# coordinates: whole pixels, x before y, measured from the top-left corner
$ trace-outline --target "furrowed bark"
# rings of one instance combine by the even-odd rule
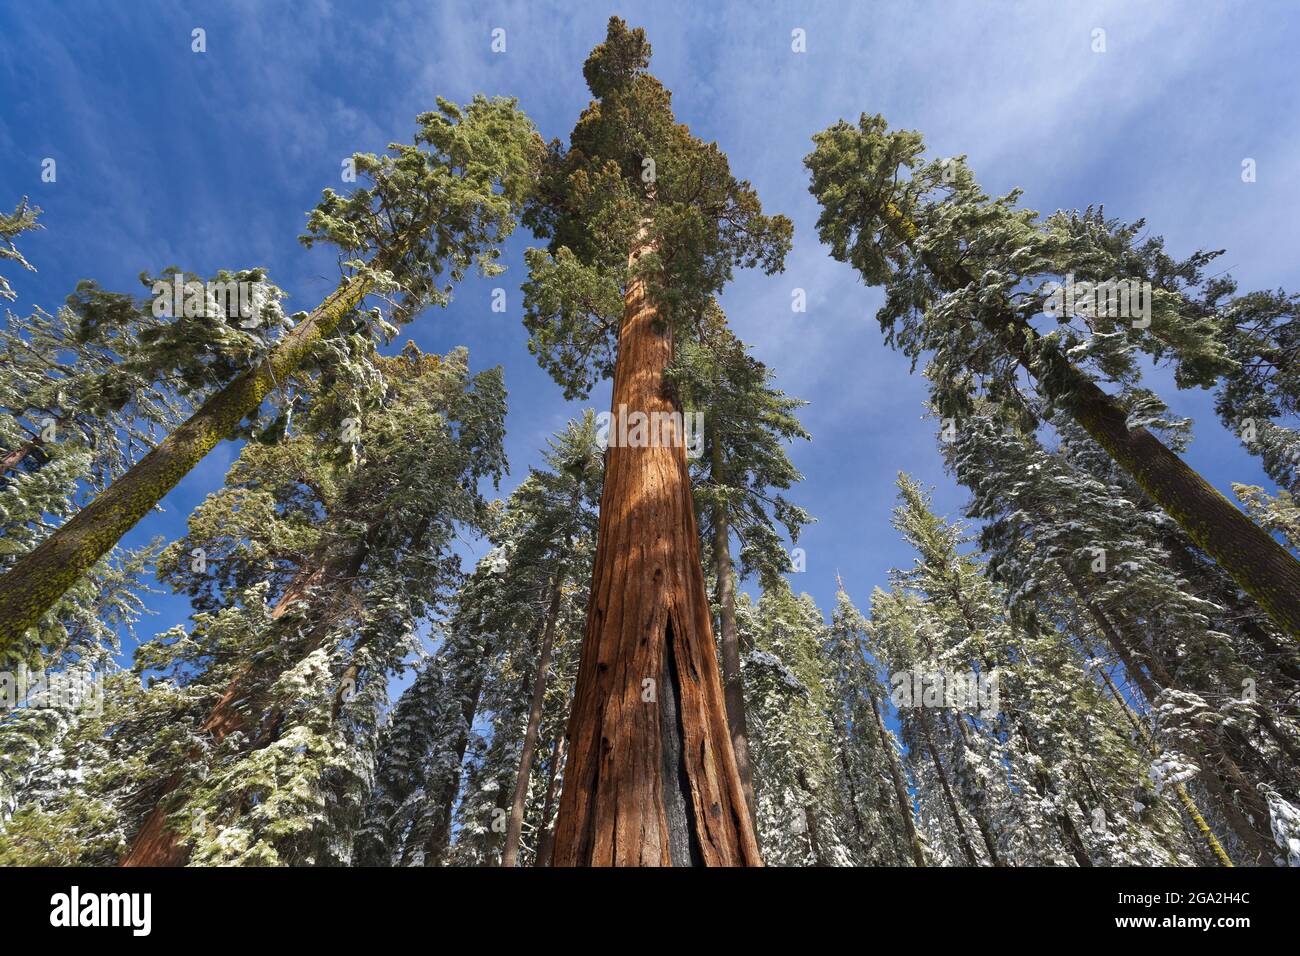
[[[703,574],[684,438],[679,432],[669,443],[653,442],[647,447],[626,447],[610,438],[587,623],[569,728],[570,752],[555,830],[554,865],[762,865],[731,744]],[[669,414],[679,411],[665,393],[663,373],[672,357],[672,333],[648,296],[645,281],[637,276],[627,285],[613,386],[613,411]],[[670,811],[680,816],[686,832],[670,826]],[[648,247],[632,250],[633,262]],[[665,765],[665,752],[677,758]]]
[[[370,292],[372,280],[359,276],[348,279],[278,344],[261,364],[244,372],[206,401],[203,406],[95,499],[19,561],[0,580],[0,654],[18,644],[54,603],[180,482],[219,442],[231,434],[244,418],[255,411],[277,382],[284,380],[301,363],[312,346],[335,329],[344,316]]]

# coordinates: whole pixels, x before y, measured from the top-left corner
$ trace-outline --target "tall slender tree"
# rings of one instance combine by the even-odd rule
[[[522,485],[518,509],[527,526],[517,538],[506,570],[520,587],[544,583],[545,609],[527,716],[500,864],[511,868],[518,860],[525,810],[548,690],[564,595],[572,578],[580,571],[595,535],[595,509],[598,503],[603,463],[598,446],[594,416],[588,415],[550,443],[545,469],[534,471],[532,484]],[[561,689],[564,699],[569,699],[568,687]]]
[[[278,443],[247,445],[226,486],[194,514],[189,535],[162,557],[163,573],[212,609],[198,613],[195,630],[143,646],[137,662],[186,687],[206,715],[195,719],[195,744],[172,776],[142,786],[141,803],[154,802],[123,861],[127,865],[178,865],[193,855],[209,862],[325,862],[335,853],[348,860],[352,820],[330,822],[333,813],[359,819],[378,713],[386,701],[386,676],[402,667],[419,623],[445,605],[458,576],[458,562],[447,546],[461,528],[481,525],[486,507],[475,485],[501,476],[504,393],[498,369],[470,376],[465,353],[427,357],[410,347],[398,358],[372,358],[379,379],[356,384],[344,376],[313,403],[307,431]],[[356,433],[342,423],[356,415]]]
[[[852,263],[868,283],[887,286],[886,301],[878,316],[885,335],[915,361],[929,353],[935,403],[944,417],[960,418],[977,392],[1028,413],[1023,393],[1027,379],[1046,403],[1067,412],[1167,514],[1248,593],[1292,639],[1300,639],[1300,562],[1148,430],[1129,421],[1125,408],[1097,380],[1131,384],[1139,372],[1135,352],[1177,357],[1179,384],[1208,386],[1232,364],[1210,318],[1181,294],[1162,251],[1135,243],[1142,223],[1125,226],[1104,219],[1099,211],[1059,213],[1041,222],[1034,211],[1017,208],[1018,191],[992,200],[978,186],[962,158],[922,161],[923,141],[919,133],[889,130],[883,117],[863,114],[856,125],[842,121],[815,136],[816,150],[805,159],[822,209],[817,228],[836,259]],[[1119,307],[1077,308],[1062,300],[1045,331],[1040,317],[1051,310],[1045,285],[1075,276],[1089,283],[1150,281],[1152,290],[1145,315],[1119,315]],[[1213,254],[1201,253],[1171,269],[1175,276],[1195,273]]]
[[[0,652],[18,643],[60,597],[170,491],[215,445],[236,432],[246,417],[255,414],[270,391],[293,374],[370,294],[401,294],[393,316],[402,321],[430,302],[445,302],[449,290],[440,285],[444,274],[457,281],[475,261],[489,271],[497,270],[498,243],[514,228],[517,208],[532,180],[539,142],[531,125],[510,100],[478,98],[463,109],[440,99],[438,111],[421,114],[414,145],[394,144],[391,155],[358,154],[352,157],[358,171],[372,182],[345,198],[328,189],[309,219],[305,243],[327,242],[339,247],[344,276],[337,288],[269,350],[224,384],[188,419],[77,514],[0,577]]]
[[[809,595],[796,596],[784,577],[770,580],[752,613],[744,613],[742,625],[754,649],[745,657],[745,687],[753,719],[757,821],[767,863],[784,866],[850,866],[854,828],[851,813],[840,793],[831,700],[832,686],[822,651],[824,620]]]
[[[500,664],[506,627],[514,627],[513,620],[503,620],[501,594],[506,583],[497,566],[495,550],[482,560],[460,589],[450,619],[445,623],[437,650],[422,662],[416,677],[394,706],[379,743],[375,782],[356,841],[355,858],[360,865],[441,866],[448,862],[457,800],[461,791],[463,766],[475,732],[485,683]]]
[[[1225,821],[1239,846],[1229,847],[1233,859],[1268,862],[1274,853],[1267,800],[1257,789],[1288,792],[1295,786],[1295,732],[1289,700],[1294,683],[1296,654],[1253,604],[1238,605],[1236,589],[1217,566],[1200,558],[1198,550],[1070,419],[1055,421],[1062,442],[1052,451],[999,416],[997,407],[980,401],[944,450],[954,474],[973,491],[970,514],[987,521],[981,538],[995,576],[1005,585],[1011,604],[1080,643],[1090,657],[1104,655],[1113,661],[1121,680],[1133,683],[1132,699],[1152,708],[1161,732],[1158,741],[1193,769],[1186,785],[1202,788],[1210,816]],[[1138,413],[1177,448],[1186,423],[1170,422],[1159,403],[1149,398]]]
[[[831,715],[836,736],[840,781],[858,843],[860,861],[881,865],[928,866],[922,841],[915,823],[915,811],[898,750],[898,741],[886,726],[882,715],[888,696],[871,661],[864,654],[864,641],[870,626],[852,602],[837,575],[836,606],[822,648],[830,673]]]
[[[730,740],[705,587],[680,403],[664,387],[677,340],[693,333],[736,265],[779,269],[791,241],[789,220],[764,216],[752,187],[732,176],[726,157],[673,119],[668,91],[647,71],[651,50],[643,32],[611,17],[606,38],[585,61],[584,74],[594,98],[571,133],[568,149],[554,142],[526,222],[551,245],[527,252],[526,320],[534,353],[571,396],[586,393],[596,376],[613,373],[613,409],[588,622],[569,732],[569,754],[556,825],[554,863],[561,865],[758,865],[760,861]]]

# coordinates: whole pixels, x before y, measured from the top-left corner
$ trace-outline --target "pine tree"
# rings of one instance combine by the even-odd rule
[[[28,197],[24,197],[16,206],[13,213],[0,213],[0,259],[15,263],[19,268],[32,272],[36,271],[35,267],[22,255],[15,240],[25,233],[43,229],[38,221],[41,211],[39,207],[29,205]],[[13,301],[17,296],[8,277],[0,275],[0,300]]]
[[[464,353],[426,357],[411,347],[395,359],[378,358],[364,336],[353,340],[364,361],[335,361],[331,382],[312,403],[301,431],[245,446],[226,483],[194,513],[189,534],[160,557],[161,576],[192,597],[198,610],[191,628],[177,627],[138,648],[132,676],[149,684],[95,747],[116,752],[121,770],[106,777],[98,800],[117,814],[110,823],[127,863],[346,863],[373,769],[376,726],[386,702],[388,676],[400,670],[415,644],[419,623],[444,607],[459,579],[458,560],[449,548],[461,529],[482,526],[487,506],[475,489],[480,479],[496,480],[501,475],[504,390],[497,370],[470,375]],[[96,793],[94,786],[58,796],[30,812],[33,821],[63,816]],[[355,436],[341,423],[355,414],[361,422]],[[87,846],[107,850],[98,838]]]
[[[171,324],[135,307],[132,297],[106,292],[84,282],[52,316],[39,308],[26,315],[9,314],[0,336],[0,525],[3,529],[0,568],[10,569],[43,543],[59,525],[151,449],[158,435],[175,426],[194,397],[203,395],[221,368],[250,354],[252,338],[234,327],[229,334],[199,328],[200,320]],[[106,660],[116,649],[116,627],[129,626],[140,610],[135,578],[157,549],[148,547],[131,551],[111,550],[69,589],[39,621],[31,643],[12,647],[3,656],[35,666],[72,655],[87,663]],[[263,282],[265,314],[274,313],[278,290]],[[34,223],[35,210],[20,208],[14,222]],[[262,283],[262,272],[241,274],[239,278]],[[10,256],[30,266],[14,248]]]
[[[915,823],[915,812],[898,750],[898,742],[883,720],[884,704],[888,697],[873,666],[863,652],[869,626],[837,578],[837,602],[822,650],[830,669],[831,714],[839,762],[840,783],[856,839],[856,864],[927,866],[924,848]]]
[[[1161,733],[1153,737],[1189,766],[1217,819],[1222,819],[1240,846],[1228,848],[1233,859],[1265,861],[1274,853],[1265,799],[1255,791],[1257,782],[1288,791],[1294,784],[1294,732],[1285,702],[1295,671],[1295,655],[1257,609],[1235,603],[1237,591],[1216,566],[1197,557],[1197,550],[1076,425],[1066,419],[1056,422],[1062,441],[1054,453],[1000,418],[992,406],[978,406],[946,450],[958,478],[975,492],[970,513],[987,521],[982,537],[995,576],[1007,586],[1010,601],[1073,636],[1090,658],[1102,647],[1124,681],[1134,682],[1134,698],[1154,707]],[[1149,427],[1163,429],[1176,447],[1186,423],[1170,422],[1150,399],[1143,412]]]
[[[484,734],[476,739],[467,762],[465,791],[457,808],[457,840],[450,853],[455,865],[504,865],[512,829],[510,822],[519,788],[533,704],[538,695],[542,644],[548,624],[554,619],[552,653],[534,737],[534,752],[550,753],[543,772],[535,760],[529,764],[513,865],[538,865],[548,825],[552,822],[560,770],[558,749],[568,717],[586,609],[586,589],[573,583],[563,589],[556,617],[552,620],[548,601],[537,601],[535,586],[532,597],[514,604],[522,626],[508,634],[483,689],[482,702]],[[587,533],[569,557],[579,568],[590,565],[592,537]],[[552,798],[549,809],[546,805],[546,793]]]
[[[1280,291],[1256,292],[1221,300],[1236,291],[1235,283],[1225,277],[1202,284],[1201,306],[1218,320],[1220,337],[1234,364],[1222,379],[1216,397],[1216,409],[1224,426],[1238,435],[1249,450],[1260,456],[1265,472],[1285,492],[1300,494],[1300,431],[1294,423],[1300,411],[1300,297]]]
[[[1138,377],[1137,353],[1177,356],[1179,385],[1207,387],[1232,364],[1210,318],[1179,292],[1179,281],[1196,275],[1213,253],[1199,253],[1171,270],[1162,250],[1135,242],[1143,223],[1125,226],[1105,219],[1099,211],[1059,213],[1045,220],[1018,206],[1018,191],[992,200],[979,189],[962,158],[922,162],[923,139],[915,132],[889,131],[883,117],[863,115],[857,126],[842,121],[815,136],[817,148],[806,160],[822,210],[818,231],[836,259],[852,263],[868,283],[886,285],[886,302],[878,317],[889,344],[896,344],[914,361],[929,353],[935,405],[944,417],[959,418],[968,412],[972,395],[979,393],[1022,415],[1033,413],[1023,395],[1025,376],[1050,408],[1067,412],[1116,463],[1293,638],[1300,638],[1300,562],[1196,473],[1148,429],[1130,423],[1123,407],[1096,380],[1131,385]],[[1043,333],[1034,323],[1044,312],[1046,282],[1076,275],[1088,283],[1131,279],[1151,281],[1150,315],[1134,323],[1062,305],[1054,327]]]
[[[264,355],[251,362],[203,403],[202,407],[90,503],[0,577],[0,652],[20,643],[45,612],[220,441],[236,433],[245,417],[255,414],[272,388],[287,379],[371,294],[401,295],[393,317],[403,321],[430,302],[445,303],[449,291],[438,284],[445,272],[456,282],[475,261],[489,272],[496,270],[497,245],[513,229],[516,209],[531,182],[538,137],[511,100],[478,98],[463,109],[439,100],[439,111],[421,114],[414,145],[394,144],[391,155],[356,154],[355,168],[373,183],[344,198],[327,189],[309,218],[305,244],[325,242],[338,246],[344,277],[337,290],[305,316]]]
[[[707,453],[696,460],[694,490],[715,587],[721,665],[729,727],[737,764],[751,818],[756,810],[751,772],[741,669],[742,650],[736,620],[736,580],[757,573],[766,581],[789,570],[790,561],[777,525],[781,525],[793,546],[812,517],[781,494],[803,478],[787,457],[783,442],[810,438],[794,414],[804,403],[772,387],[773,371],[750,355],[745,345],[729,330],[722,310],[715,305],[708,309],[697,339],[686,339],[667,374],[688,415],[699,412],[709,424],[704,442]],[[730,548],[733,533],[740,543],[740,566],[737,573]]]
[[[536,668],[532,678],[531,699],[519,760],[501,862],[504,867],[516,865],[524,815],[538,741],[564,595],[569,585],[582,586],[575,578],[582,569],[579,562],[584,552],[577,547],[593,540],[603,462],[598,449],[594,416],[588,414],[581,423],[571,423],[569,429],[551,444],[546,459],[547,468],[533,473],[534,484],[521,486],[516,517],[530,526],[517,537],[508,566],[514,585],[525,587],[542,585],[546,609]],[[567,687],[562,692],[567,702]]]
[[[611,442],[607,458],[588,626],[569,731],[570,750],[556,827],[554,857],[556,864],[751,865],[760,863],[730,742],[711,630],[688,467],[680,405],[663,388],[677,339],[687,337],[737,265],[780,269],[792,229],[787,219],[763,216],[753,188],[732,176],[725,155],[674,121],[666,89],[646,71],[651,50],[644,34],[611,17],[606,39],[586,60],[583,73],[595,99],[579,118],[566,149],[553,143],[527,223],[550,247],[528,251],[530,274],[525,290],[530,347],[570,396],[585,394],[596,376],[612,375],[616,435],[626,426],[632,443]]]
[[[537,753],[555,749],[567,712],[576,657],[576,629],[585,615],[585,587],[593,546],[600,465],[594,415],[568,425],[549,445],[545,467],[533,470],[498,511],[489,538],[494,546],[461,592],[441,646],[397,704],[381,750],[378,782],[361,842],[370,862],[410,864],[517,862],[526,850],[535,858],[537,845],[525,846],[526,824],[533,823],[533,833],[545,830],[535,798],[547,786],[539,779]],[[544,767],[547,783],[558,772],[554,752]],[[470,771],[466,794],[461,795],[462,769],[469,755]],[[451,847],[452,818],[459,821],[460,847]],[[485,740],[472,728],[486,721],[494,728]]]
[[[893,574],[894,592],[876,591],[869,630],[874,652],[887,662],[913,775],[918,782],[922,818],[930,832],[929,844],[941,861],[1022,865],[1145,865],[1187,862],[1193,846],[1178,829],[1177,809],[1151,796],[1147,765],[1153,757],[1130,740],[1122,697],[1112,700],[1091,676],[1092,655],[1062,637],[1068,633],[1032,598],[1013,601],[989,575],[978,554],[962,554],[963,532],[932,514],[924,490],[903,475],[896,524],[921,555],[913,569]],[[987,682],[992,694],[974,699],[953,681],[964,672]]]
[[[503,637],[497,612],[503,605],[499,598],[504,582],[492,552],[478,567],[457,593],[455,609],[445,627],[437,650],[423,662],[414,681],[395,704],[379,743],[375,783],[356,842],[355,859],[359,865],[433,866],[446,864],[451,841],[455,806],[461,790],[462,769],[471,740],[489,670],[498,663]]]
[[[996,678],[997,652],[1006,626],[987,588],[981,587],[979,567],[959,553],[963,533],[932,514],[922,488],[905,476],[899,476],[900,500],[893,523],[920,555],[911,571],[895,573],[893,601],[880,594],[872,596],[872,622],[877,636],[872,652],[886,663],[907,747],[931,762],[966,864],[1005,865],[1013,852],[1009,819],[1020,809],[1010,792],[1005,769],[1010,755],[991,737],[990,715],[977,713],[968,701],[950,701],[945,692],[953,675]],[[924,695],[918,700],[918,682]]]
[[[752,722],[757,819],[766,861],[776,866],[844,866],[853,862],[845,837],[844,809],[839,794],[828,676],[820,651],[825,622],[809,595],[795,596],[784,578],[776,578],[766,587],[753,613],[743,613],[742,627],[751,631],[747,641],[753,648],[744,661],[745,694]]]

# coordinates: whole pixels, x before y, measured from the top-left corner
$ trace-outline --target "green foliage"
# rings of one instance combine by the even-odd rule
[[[39,207],[30,206],[25,196],[15,208],[13,213],[0,213],[0,259],[16,263],[19,267],[28,271],[36,270],[23,256],[19,250],[15,241],[23,233],[43,228],[37,221],[41,211]],[[7,277],[0,276],[0,299],[11,301],[17,297]]]
[[[965,534],[930,511],[928,494],[905,474],[899,479],[900,501],[894,524],[920,555],[913,568],[892,575],[893,591],[874,594],[871,626],[872,650],[898,678],[896,689],[915,685],[913,675],[979,673],[997,689],[997,708],[940,698],[920,701],[904,692],[899,717],[911,775],[917,781],[929,843],[942,859],[965,863],[960,829],[982,861],[991,861],[990,840],[1002,863],[1076,865],[1081,853],[1090,864],[1131,865],[1185,861],[1190,849],[1177,829],[1175,808],[1142,795],[1149,789],[1148,762],[1155,757],[1127,733],[1123,702],[1109,699],[1090,672],[1094,665],[1087,643],[1070,643],[1071,625],[1048,623],[1042,606],[1018,591],[1013,605],[976,555],[964,554]],[[944,797],[944,777],[957,805],[958,820]]]
[[[464,350],[432,357],[410,347],[399,357],[361,356],[370,372],[338,366],[296,431],[277,444],[248,443],[223,487],[197,509],[185,538],[169,547],[159,561],[164,579],[193,596],[197,610],[191,628],[177,627],[138,647],[133,677],[148,688],[135,694],[129,716],[102,727],[103,746],[125,756],[124,773],[35,796],[36,810],[16,814],[5,831],[17,843],[47,838],[25,830],[64,819],[70,827],[93,818],[82,804],[90,799],[115,809],[118,855],[160,798],[194,863],[281,864],[346,862],[371,782],[378,721],[386,702],[388,677],[400,670],[418,643],[418,626],[445,608],[462,576],[451,545],[465,529],[482,528],[492,512],[477,487],[502,476],[505,397],[499,369],[471,374]],[[346,440],[340,425],[346,413],[359,418],[356,442]],[[102,862],[103,842],[87,838],[84,862]]]
[[[585,396],[599,378],[611,374],[622,309],[621,295],[634,275],[644,278],[661,312],[681,334],[689,334],[737,267],[760,267],[769,273],[780,270],[791,242],[792,225],[784,216],[765,216],[750,183],[734,178],[726,157],[715,144],[701,142],[673,118],[668,91],[647,71],[651,50],[643,32],[612,16],[605,41],[593,51],[583,69],[595,100],[581,113],[566,150],[557,142],[551,143],[523,220],[549,246],[528,252],[530,275],[525,287],[525,321],[532,351],[570,397]]]
[[[792,545],[813,517],[782,494],[803,478],[786,454],[785,443],[811,438],[796,416],[806,403],[773,387],[774,371],[750,355],[746,346],[732,334],[720,309],[713,304],[701,325],[701,337],[684,342],[666,376],[687,414],[704,414],[706,453],[694,461],[696,504],[702,515],[701,530],[705,541],[713,541],[714,524],[721,516],[740,541],[740,577],[758,572],[767,580],[790,570],[790,561],[777,525],[782,526]]]
[[[1235,292],[1235,284],[1226,279],[1205,285],[1204,306],[1218,318],[1221,339],[1236,365],[1223,380],[1216,396],[1216,409],[1224,426],[1237,434],[1249,450],[1261,457],[1264,470],[1280,488],[1300,494],[1300,431],[1295,424],[1300,408],[1300,297],[1280,291],[1251,293],[1220,303],[1220,298]]]
[[[302,240],[308,247],[324,242],[338,247],[341,265],[353,273],[372,276],[384,289],[399,293],[398,319],[408,318],[426,304],[446,304],[453,284],[475,265],[487,276],[500,273],[498,246],[514,228],[518,209],[532,188],[544,147],[530,121],[517,109],[515,99],[479,96],[463,107],[439,98],[437,110],[420,114],[413,144],[391,143],[387,154],[356,153],[352,158],[356,173],[365,183],[343,197],[328,187],[311,213]]]
[[[589,412],[548,442],[544,468],[534,469],[498,511],[488,539],[495,545],[457,595],[455,608],[439,646],[397,704],[383,738],[375,789],[357,845],[360,860],[382,865],[483,865],[498,860],[504,831],[498,825],[510,806],[550,597],[557,575],[561,582],[561,602],[529,800],[526,805],[522,858],[532,860],[549,819],[542,819],[547,781],[559,772],[547,756],[564,733],[585,618],[603,467],[594,415]],[[450,850],[438,841],[448,839],[454,814],[457,838]]]
[[[842,832],[844,807],[838,790],[835,746],[826,666],[819,651],[824,625],[819,609],[808,595],[795,596],[784,579],[776,579],[752,609],[745,600],[738,608],[738,619],[745,642],[753,648],[742,662],[752,746],[758,832],[767,865],[847,865],[851,860]]]
[[[1160,238],[1140,239],[1143,223],[1126,224],[1105,217],[1101,208],[1057,213],[1045,218],[1019,206],[1019,191],[992,198],[979,188],[963,157],[924,161],[922,136],[914,131],[890,130],[883,117],[863,114],[856,125],[842,121],[814,136],[815,150],[804,160],[812,175],[811,190],[821,205],[818,233],[835,258],[852,264],[869,284],[885,286],[886,300],[877,316],[888,343],[901,349],[915,363],[927,357],[935,405],[945,417],[965,415],[976,393],[1002,403],[1027,421],[1035,412],[1020,371],[1033,372],[1044,401],[1067,405],[1078,382],[1077,373],[1126,386],[1139,380],[1139,355],[1176,360],[1179,386],[1206,386],[1236,366],[1217,336],[1216,322],[1200,306],[1191,290],[1203,281],[1203,268],[1220,253],[1200,251],[1181,261],[1169,257]],[[1043,313],[1049,286],[1070,276],[1079,281],[1133,280],[1151,283],[1151,323],[1066,308],[1055,319]],[[1025,357],[1007,348],[1022,332],[1028,335]]]

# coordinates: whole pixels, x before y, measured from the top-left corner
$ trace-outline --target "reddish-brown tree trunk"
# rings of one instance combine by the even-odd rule
[[[38,446],[35,441],[24,443],[16,448],[6,452],[0,455],[0,476],[18,467]]]
[[[670,443],[650,442],[648,447],[620,447],[619,413],[667,414],[678,411],[664,391],[664,371],[672,357],[672,333],[647,294],[645,281],[637,277],[628,284],[611,400],[616,418],[607,457],[587,625],[569,727],[570,752],[556,826],[554,865],[762,865],[732,748],[712,632],[683,433],[679,427]]]
[[[168,867],[185,866],[191,849],[180,842],[180,836],[167,826],[167,818],[174,808],[168,806],[168,798],[180,783],[183,775],[177,772],[166,781],[154,807],[132,841],[131,847],[118,865],[126,867]],[[355,574],[364,554],[364,545],[359,545],[345,569],[341,563],[312,561],[290,583],[271,611],[271,620],[279,620],[295,603],[307,598],[311,591],[341,577],[339,571],[346,571],[348,577]],[[199,732],[209,735],[214,746],[232,733],[245,728],[246,718],[239,705],[244,701],[246,677],[237,675],[229,684],[211,711]],[[318,623],[309,642],[317,640],[322,628]]]

